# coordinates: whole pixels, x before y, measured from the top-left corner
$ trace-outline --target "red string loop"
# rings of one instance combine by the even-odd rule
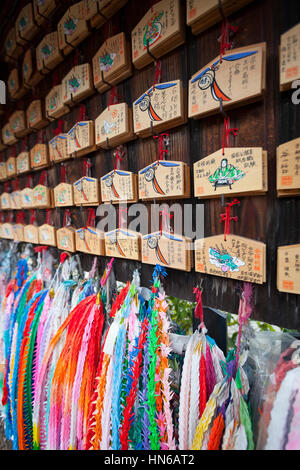
[[[36,213],[35,209],[31,209],[30,212],[30,225],[33,225],[36,221]]]
[[[160,234],[162,235],[162,232],[165,231],[166,231],[166,221],[168,217],[170,221],[173,217],[173,214],[171,214],[165,209],[159,212],[162,217],[161,220]]]
[[[45,185],[46,181],[47,174],[46,170],[43,170],[40,177],[39,184],[44,185]]]
[[[27,151],[28,147],[28,136],[25,136],[23,140],[22,141],[22,152],[23,152]]]
[[[195,316],[195,318],[200,319],[200,321],[201,329],[204,325],[203,316],[203,308],[202,293],[203,291],[197,287],[196,286],[193,290],[193,293],[196,294],[196,302],[197,302],[194,314]]]
[[[45,224],[50,225],[51,221],[51,210],[49,209],[46,210]]]
[[[95,221],[96,217],[95,210],[96,209],[90,208],[88,210],[88,216],[87,223],[85,228],[89,227],[87,226],[94,227],[95,225]]]
[[[240,203],[241,202],[236,199],[235,198],[232,202],[227,204],[225,208],[225,213],[219,215],[221,216],[220,222],[224,222],[225,223],[224,228],[224,239],[226,242],[226,236],[230,234],[230,221],[234,221],[237,222],[238,218],[237,216],[231,217],[231,209],[233,205],[240,204]]]
[[[110,107],[110,106],[119,102],[119,96],[117,92],[116,86],[113,86],[111,90],[110,89],[108,105],[108,111]]]
[[[64,121],[62,119],[58,119],[57,123],[57,127],[54,130],[54,135],[56,136],[63,133],[63,129]]]
[[[226,51],[231,49],[232,47],[232,43],[230,40],[230,33],[234,33],[233,34],[237,33],[238,29],[238,27],[233,26],[227,21],[229,20],[226,20],[222,22],[222,26],[220,44],[220,63],[222,63],[222,57],[225,55]]]
[[[63,226],[65,226],[69,225],[69,221],[71,221],[71,213],[69,209],[66,209],[64,213]]]
[[[225,150],[224,149],[229,147],[229,138],[230,134],[232,134],[236,137],[239,129],[237,128],[230,128],[230,124],[229,117],[226,118],[224,118],[223,138],[223,143],[222,152],[223,156],[225,154]]]
[[[160,83],[161,81],[162,70],[161,65],[161,61],[159,60],[157,60],[155,66],[155,73],[153,87],[153,92],[155,89],[156,84]]]
[[[79,121],[83,121],[87,120],[87,110],[85,105],[83,104],[81,104],[79,112]]]
[[[60,173],[60,179],[62,183],[66,183],[66,168],[64,164],[61,164]]]
[[[16,217],[16,223],[19,224],[23,224],[25,219],[25,216],[23,211],[18,211]]]
[[[169,137],[169,133],[162,133],[162,134],[154,136],[153,139],[156,140],[157,138],[158,142],[157,155],[157,165],[159,165],[159,160],[164,160],[165,158],[165,154],[168,154],[168,150],[165,147],[165,142]]]
[[[83,164],[83,176],[88,176],[89,171],[92,165],[91,166],[91,162],[90,160],[85,158]]]
[[[119,149],[117,148],[115,152],[115,157],[114,172],[114,174],[116,170],[118,165],[118,162],[122,162],[123,158],[121,157]]]
[[[126,216],[128,213],[128,209],[121,206],[119,206],[119,213],[118,228],[120,228],[121,229],[126,227],[126,222],[123,218],[122,216],[125,211]],[[122,223],[125,222],[125,225]]]

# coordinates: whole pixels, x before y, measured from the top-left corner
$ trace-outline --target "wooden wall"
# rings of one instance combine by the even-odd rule
[[[267,243],[267,282],[264,286],[255,285],[255,310],[252,318],[290,328],[300,329],[300,296],[280,293],[276,290],[276,251],[278,245],[300,243],[300,198],[276,199],[276,145],[300,136],[299,120],[300,107],[291,103],[291,92],[279,93],[279,65],[278,48],[281,34],[300,21],[299,1],[283,0],[256,0],[248,6],[230,17],[230,22],[240,27],[234,39],[234,46],[238,47],[267,41],[267,84],[264,99],[256,103],[238,108],[229,112],[232,126],[239,128],[238,136],[231,139],[231,146],[261,146],[268,151],[268,165],[269,191],[267,196],[240,197],[241,206],[233,209],[239,220],[230,228],[237,234]],[[186,90],[190,76],[218,55],[220,46],[217,40],[221,33],[221,23],[195,37],[186,26],[186,43],[162,58],[162,81],[181,79]],[[169,159],[182,160],[190,165],[222,147],[223,127],[223,116],[216,115],[202,120],[189,120],[185,125],[170,131]],[[167,294],[194,301],[193,288],[203,277],[204,301],[206,305],[237,314],[239,298],[237,294],[241,286],[238,282],[210,276],[204,276],[194,272],[186,273],[170,269],[164,283]],[[152,4],[150,0],[139,1],[129,0],[126,6],[108,23],[93,34],[79,46],[80,58],[83,62],[90,61],[104,40],[111,35],[124,30],[130,41],[130,32]],[[121,167],[136,172],[153,161],[156,155],[156,148],[152,137],[145,139],[139,139],[126,145],[128,154]],[[121,100],[131,103],[153,84],[154,68],[152,64],[141,70],[134,70],[133,76],[116,87]],[[184,202],[205,203],[205,236],[223,233],[223,226],[220,222],[220,214],[223,210],[220,200],[203,201],[193,199]],[[153,267],[130,261],[115,260],[115,272],[118,280],[128,280],[136,266],[140,270],[143,285],[148,287]],[[98,150],[90,155],[93,164],[92,176],[99,178],[113,168],[113,159],[111,151]],[[95,119],[108,104],[109,91],[101,95],[97,93],[84,102],[90,119]],[[13,110],[17,106],[26,108],[35,95],[43,99],[53,84],[53,78],[51,73],[38,86],[36,90],[29,94],[19,103],[10,104]],[[68,182],[72,183],[81,176],[83,159],[66,161]],[[64,12],[66,6],[63,1],[51,23],[34,38],[33,46],[37,45],[45,32],[50,32]],[[87,209],[72,208],[74,226],[79,227],[86,223]],[[73,52],[56,69],[61,80],[73,65],[74,57]],[[64,118],[65,131],[69,130],[79,117],[79,105]],[[60,175],[59,166],[49,168],[49,186],[53,187],[58,184]],[[63,218],[63,210],[57,209],[53,211],[56,226],[61,227]],[[46,129],[47,141],[51,138],[58,123],[52,123]],[[82,259],[85,267],[90,269],[93,257],[84,255]],[[38,211],[38,224],[44,223],[45,211]],[[36,143],[36,133],[29,136],[30,147]],[[34,184],[38,183],[41,172],[34,172]],[[25,187],[26,180],[26,176],[20,178],[21,188]],[[101,269],[108,260],[102,257],[99,261]]]

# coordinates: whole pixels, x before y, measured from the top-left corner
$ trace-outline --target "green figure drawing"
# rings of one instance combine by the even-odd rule
[[[51,52],[52,48],[48,45],[46,45],[42,48],[41,52],[43,59],[47,59],[51,54]]]
[[[162,25],[159,21],[162,17],[164,14],[164,12],[161,12],[160,14],[156,16],[147,24],[145,33],[143,39],[143,43],[146,49],[147,45],[147,41],[149,45],[149,46],[153,44],[160,38],[162,30]]]
[[[69,83],[69,88],[71,92],[75,93],[80,86],[81,80],[79,79],[75,76],[74,76],[69,80],[68,85]]]
[[[245,173],[237,168],[230,164],[226,158],[222,159],[220,167],[208,178],[210,182],[214,185],[216,191],[217,186],[229,186],[231,190],[233,183],[239,180],[245,176]]]
[[[67,35],[71,35],[75,30],[77,26],[78,20],[79,19],[73,18],[69,18],[64,24],[64,34]]]
[[[107,53],[107,54],[101,57],[100,58],[100,70],[105,72],[109,71],[112,66],[114,62],[115,56],[116,58],[116,53]]]

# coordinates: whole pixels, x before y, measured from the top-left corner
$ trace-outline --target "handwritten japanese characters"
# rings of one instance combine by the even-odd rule
[[[166,267],[186,271],[190,271],[192,267],[192,263],[191,240],[183,236],[163,231],[159,231],[143,236],[142,239],[142,262],[149,264],[159,264]]]
[[[300,244],[296,244],[298,245],[282,246],[278,247],[277,256],[277,289],[282,292],[286,292],[296,294],[300,294]]]
[[[291,141],[284,143],[277,147],[277,194],[279,197],[300,195],[300,137]]]
[[[96,149],[95,140],[94,121],[89,121],[82,121],[78,122],[68,131],[67,136],[67,151],[68,155],[79,157],[89,153]]]
[[[141,234],[133,231],[126,228],[119,228],[106,233],[105,234],[105,244],[106,256],[128,259],[137,260],[135,261],[141,260]]]
[[[67,138],[68,138],[67,134],[63,133],[57,135],[49,141],[49,155],[50,161],[59,162],[67,159],[70,158],[70,154],[69,156],[68,151]]]
[[[91,67],[89,63],[79,65],[72,68],[62,81],[63,101],[64,105],[74,105],[74,103],[81,101],[89,96],[94,93]]]
[[[99,183],[97,179],[84,176],[77,181],[73,184],[74,202],[75,205],[98,205],[100,198],[100,187]]]
[[[84,253],[97,255],[100,256],[104,256],[105,254],[104,232],[101,231],[93,227],[87,226],[76,230],[75,235],[76,250]]]
[[[136,139],[133,130],[132,111],[126,103],[109,105],[95,120],[95,141],[97,146],[103,148],[115,147],[131,140]]]
[[[290,89],[293,81],[300,78],[300,23],[292,28],[281,35],[280,40],[280,84],[280,90],[282,91]]]
[[[101,177],[100,181],[101,187],[101,192],[102,202],[107,202],[118,203],[126,201],[131,203],[136,202],[138,198],[137,191],[137,177],[134,173],[122,170],[116,169]]]

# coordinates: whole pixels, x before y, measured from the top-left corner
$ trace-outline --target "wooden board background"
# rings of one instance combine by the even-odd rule
[[[252,318],[289,328],[300,329],[300,296],[280,293],[276,290],[276,251],[278,245],[300,243],[300,197],[276,199],[276,146],[286,141],[299,137],[300,106],[293,105],[291,99],[292,91],[279,93],[279,65],[278,48],[281,34],[300,21],[299,1],[271,0],[256,0],[229,18],[231,22],[240,28],[234,39],[234,47],[244,46],[263,41],[267,41],[267,86],[264,100],[228,112],[232,126],[239,128],[238,136],[231,139],[231,146],[261,146],[268,151],[269,192],[267,196],[242,197],[240,206],[233,210],[240,220],[232,225],[234,233],[267,243],[267,283],[263,286],[254,286],[255,298],[255,310]],[[190,76],[218,55],[220,46],[217,40],[221,33],[221,23],[194,37],[187,26],[185,44],[162,58],[162,82],[181,78],[186,89]],[[222,147],[223,121],[221,114],[197,121],[189,120],[187,124],[170,131],[169,160],[183,160],[191,166],[196,161]],[[237,314],[239,299],[237,292],[241,286],[237,282],[216,277],[202,275],[194,272],[186,273],[170,269],[164,283],[167,294],[194,301],[193,288],[204,277],[204,304]],[[130,32],[152,4],[157,2],[129,0],[126,6],[103,27],[94,33],[79,46],[81,60],[92,62],[92,58],[104,40],[113,34],[124,31],[130,41]],[[127,144],[128,157],[121,162],[121,168],[136,172],[155,160],[156,148],[152,138],[134,140]],[[134,75],[116,87],[121,100],[131,103],[153,84],[155,66],[151,64],[140,71],[134,70]],[[220,212],[224,212],[220,199],[200,201],[193,199],[184,202],[205,203],[205,237],[223,233],[223,224],[219,223]],[[136,267],[140,270],[143,285],[148,286],[151,280],[153,267],[131,261],[115,259],[115,271],[117,279],[127,281]],[[114,164],[111,152],[100,149],[90,155],[93,164],[92,176],[99,178],[111,170]],[[11,110],[26,108],[34,97],[44,98],[52,85],[52,72],[37,87],[36,91],[28,94],[19,103],[9,103]],[[109,91],[101,95],[97,93],[85,101],[89,119],[95,119],[108,104]],[[62,1],[50,23],[34,37],[33,45],[37,45],[44,34],[49,32],[63,15],[66,5]],[[82,176],[82,160],[66,162],[68,178],[67,182],[72,183]],[[87,208],[72,208],[73,223],[78,228],[86,224]],[[60,81],[73,65],[74,51],[56,68]],[[79,105],[64,117],[65,131],[69,130],[79,117]],[[0,19],[16,17],[18,9],[13,1],[11,7],[6,4],[1,9]],[[48,170],[49,186],[53,187],[60,182],[59,164]],[[53,210],[55,224],[58,228],[62,224],[64,209]],[[51,139],[57,125],[55,121],[46,128],[47,141]],[[93,257],[84,255],[81,259],[85,268],[91,269]],[[10,25],[1,21],[0,35],[1,43]],[[45,211],[38,211],[39,226],[44,223]],[[28,141],[31,147],[36,143],[36,134],[31,134]],[[34,172],[34,185],[38,184],[41,172]],[[108,259],[99,257],[99,267],[103,268]],[[21,189],[25,186],[27,176],[21,176]],[[1,127],[8,117],[7,113],[1,119]],[[10,150],[4,152],[7,159]],[[23,54],[18,61],[21,66]],[[4,185],[0,185],[1,193]]]

